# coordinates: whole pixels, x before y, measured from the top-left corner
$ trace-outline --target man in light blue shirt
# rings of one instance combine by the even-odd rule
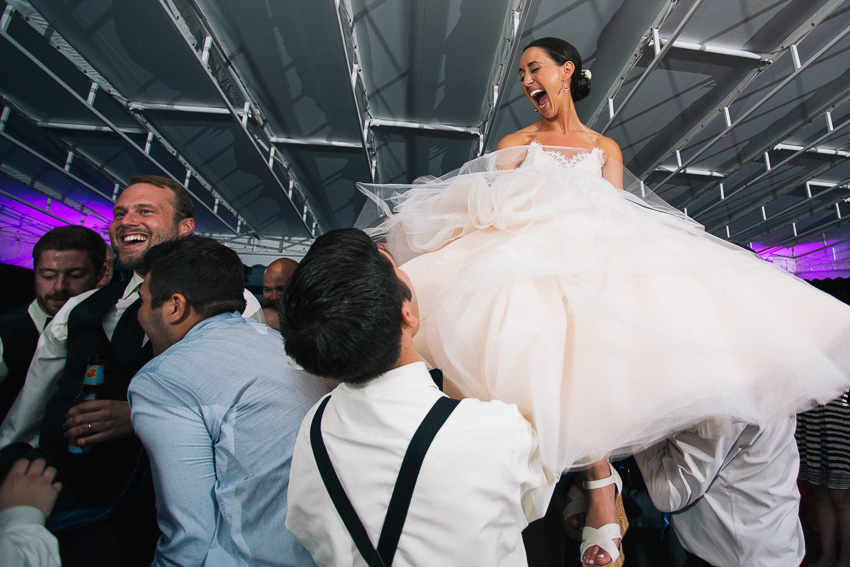
[[[134,430],[145,446],[151,461],[161,535],[153,564],[159,566],[291,566],[314,565],[309,554],[284,527],[291,456],[299,426],[308,409],[330,389],[328,383],[294,368],[285,354],[280,334],[267,326],[242,318],[244,272],[237,254],[212,240],[194,236],[156,246],[147,254],[148,275],[140,290],[142,302],[138,317],[157,355],[134,376],[128,392]]]

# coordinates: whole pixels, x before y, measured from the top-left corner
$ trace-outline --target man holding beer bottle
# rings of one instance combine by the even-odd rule
[[[69,300],[47,329],[31,364],[18,408],[13,408],[0,430],[0,447],[20,440],[35,445],[59,471],[65,489],[47,525],[57,533],[64,566],[149,566],[158,534],[147,455],[133,432],[126,392],[132,376],[151,358],[151,349],[137,320],[139,289],[146,275],[139,271],[146,252],[156,244],[186,237],[194,231],[194,205],[190,194],[175,180],[154,176],[138,176],[119,196],[113,209],[114,217],[109,230],[113,249],[122,266],[134,272],[129,282],[118,282]],[[102,355],[104,364],[103,399],[74,404],[82,386],[89,355]],[[69,443],[89,450],[77,455],[69,451]],[[252,314],[260,310],[255,299]]]

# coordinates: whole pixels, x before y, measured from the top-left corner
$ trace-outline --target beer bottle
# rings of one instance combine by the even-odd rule
[[[74,406],[80,403],[102,399],[103,395],[102,391],[104,382],[104,367],[101,355],[94,354],[89,356],[82,387],[80,392],[73,403]],[[69,441],[68,447],[70,452],[74,454],[80,454],[91,448],[87,446],[80,447],[72,441]]]

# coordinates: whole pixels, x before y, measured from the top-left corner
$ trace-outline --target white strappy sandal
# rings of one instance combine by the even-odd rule
[[[577,528],[570,525],[568,519],[575,516],[579,516],[586,513],[587,509],[587,502],[585,494],[576,484],[571,484],[567,494],[569,500],[562,511],[564,531],[570,539],[579,542],[582,540],[581,527]]]
[[[622,540],[628,528],[628,522],[623,505],[622,496],[622,480],[613,466],[609,462],[610,476],[604,479],[593,481],[585,481],[581,484],[585,490],[599,489],[614,484],[616,488],[615,504],[617,523],[610,523],[597,528],[586,526],[582,529],[581,536],[580,554],[583,566],[587,564],[584,561],[584,555],[587,549],[592,546],[597,546],[606,552],[611,557],[611,561],[605,565],[596,567],[619,567],[623,565],[624,559],[622,552]],[[569,514],[564,510],[565,519],[580,512],[576,512],[577,507],[573,507]],[[614,539],[620,539],[620,545],[614,545]],[[571,505],[579,500],[574,500]],[[586,511],[586,499],[584,505]]]

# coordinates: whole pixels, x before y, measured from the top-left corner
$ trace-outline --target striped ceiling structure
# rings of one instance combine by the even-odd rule
[[[536,120],[518,84],[517,69],[521,48],[533,39],[554,35],[575,44],[593,75],[591,96],[577,105],[584,122],[620,143],[626,166],[662,197],[720,237],[745,246],[801,275],[847,273],[850,257],[850,0],[239,0],[0,0],[0,261],[25,264],[33,242],[50,227],[71,223],[105,230],[116,193],[137,173],[164,175],[184,183],[196,199],[199,232],[222,239],[255,264],[282,255],[300,256],[315,236],[333,228],[354,225],[365,201],[355,182],[405,183],[423,175],[442,175],[494,147],[501,137]]]

